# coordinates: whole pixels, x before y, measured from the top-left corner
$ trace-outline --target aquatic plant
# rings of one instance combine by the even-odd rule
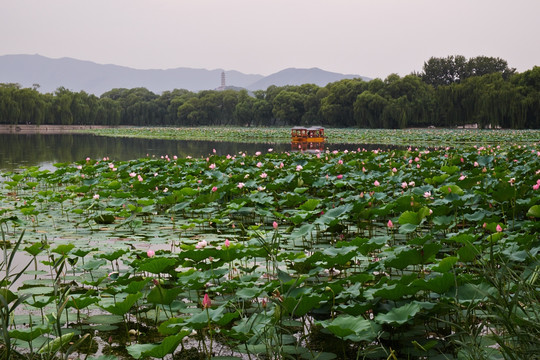
[[[73,164],[57,164],[55,172],[29,168],[6,174],[1,200],[4,218],[20,218],[24,223],[12,223],[10,234],[28,226],[25,236],[28,265],[38,263],[38,270],[24,269],[9,291],[30,309],[18,314],[6,338],[12,349],[22,350],[22,343],[11,344],[23,322],[33,325],[27,352],[69,334],[86,345],[85,334],[95,333],[102,343],[100,351],[127,357],[164,357],[191,346],[204,358],[240,358],[242,353],[252,357],[320,359],[345,358],[426,358],[495,357],[514,358],[539,350],[538,268],[540,201],[540,152],[536,143],[513,145],[394,150],[363,150],[343,152],[210,155],[201,159],[165,157],[120,161],[86,159]],[[46,316],[32,316],[34,310]]]

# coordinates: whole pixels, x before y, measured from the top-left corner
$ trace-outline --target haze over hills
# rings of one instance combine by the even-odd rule
[[[39,91],[43,93],[53,92],[60,87],[64,87],[72,91],[85,91],[99,96],[103,93],[114,88],[125,88],[144,87],[153,92],[160,93],[167,90],[180,89],[186,89],[194,92],[219,88],[221,84],[221,77],[222,69],[208,70],[181,67],[167,70],[153,69],[143,70],[115,65],[105,65],[92,62],[68,58],[53,59],[37,55],[8,55],[0,56],[0,83],[18,83],[24,87],[31,87],[35,84],[39,84]],[[249,90],[267,89],[271,85],[281,86],[288,85],[298,85],[309,83],[324,86],[329,83],[347,78],[359,78],[359,75],[347,75],[325,71],[317,68],[307,69],[297,69],[291,68],[266,76],[255,74],[244,74],[235,70],[225,71],[227,88],[245,88]],[[366,80],[369,78],[361,77]]]
[[[289,85],[315,84],[319,86],[324,86],[329,83],[344,79],[361,78],[365,80],[369,80],[368,78],[357,75],[349,74],[343,74],[325,71],[318,68],[304,69],[288,68],[265,77],[248,86],[248,89],[252,90],[265,89],[272,85],[280,86]]]

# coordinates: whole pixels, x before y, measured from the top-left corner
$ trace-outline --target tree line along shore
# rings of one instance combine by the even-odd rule
[[[0,84],[0,124],[13,125],[62,125],[149,126],[263,126],[320,125],[328,127],[394,128],[423,127],[453,127],[474,124],[480,128],[540,129],[540,67],[536,66],[532,69],[519,73],[508,67],[506,60],[481,56],[467,60],[462,56],[449,56],[445,58],[431,58],[424,64],[422,72],[403,76],[392,74],[385,78],[366,81],[359,79],[347,79],[331,83],[323,87],[312,84],[296,86],[273,86],[251,93],[246,90],[206,90],[195,93],[184,89],[176,89],[156,94],[145,88],[113,89],[99,96],[80,91],[76,92],[60,87],[53,93],[40,94],[38,83],[32,88],[23,88],[17,84]]]

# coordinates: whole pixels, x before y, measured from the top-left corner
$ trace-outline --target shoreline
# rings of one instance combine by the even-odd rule
[[[103,129],[114,128],[119,128],[114,126],[100,125],[49,125],[47,124],[43,125],[21,124],[14,125],[12,124],[0,124],[0,134],[8,134],[12,133],[17,134],[58,134],[75,132],[83,130]]]

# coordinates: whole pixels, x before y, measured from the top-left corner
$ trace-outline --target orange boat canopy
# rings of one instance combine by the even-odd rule
[[[322,127],[310,127],[308,128],[304,127],[296,126],[291,129],[291,140],[294,142],[320,142],[325,141],[324,128]]]

